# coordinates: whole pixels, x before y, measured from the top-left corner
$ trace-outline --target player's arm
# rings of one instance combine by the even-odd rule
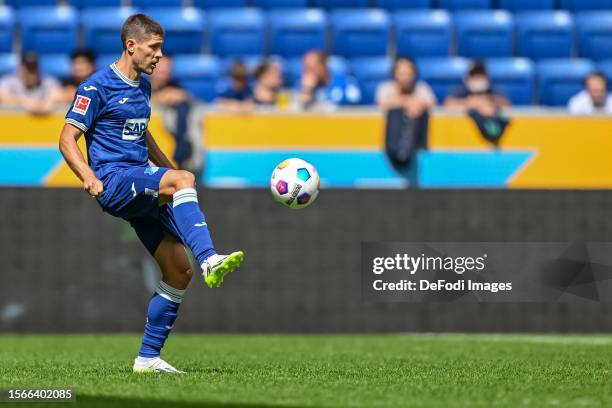
[[[166,156],[158,146],[149,130],[147,128],[145,137],[149,153],[149,160],[157,166],[171,169],[175,169],[174,165]]]
[[[60,134],[59,149],[68,165],[74,173],[83,183],[83,188],[93,197],[98,197],[103,191],[103,184],[96,176],[85,160],[77,142],[82,134],[82,130],[71,124],[65,124]]]

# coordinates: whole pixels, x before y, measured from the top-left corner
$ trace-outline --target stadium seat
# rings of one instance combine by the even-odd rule
[[[571,97],[580,91],[584,88],[584,80],[587,75],[595,69],[594,65],[591,61],[582,59],[560,59],[558,60],[549,60],[539,62],[537,66],[539,100],[539,104],[553,106],[565,106]]]
[[[289,87],[293,88],[299,86],[299,81],[302,71],[302,58],[294,58],[285,62],[284,73]],[[330,56],[326,62],[331,73],[336,74],[347,75],[349,72],[348,64],[345,58],[338,56]]]
[[[12,73],[14,72],[19,62],[17,54],[11,53],[2,53],[0,56],[0,76]]]
[[[515,14],[515,23],[517,35],[517,49],[520,56],[527,57],[533,59],[560,58],[568,58],[572,56],[573,50],[574,28],[574,23],[571,15],[564,11],[537,11],[535,12],[525,12]]]
[[[88,8],[97,7],[120,7],[122,3],[122,0],[69,0],[68,3],[73,6],[80,9],[90,7]]]
[[[131,0],[131,6],[138,8],[169,8],[182,7],[183,3],[183,0]]]
[[[232,8],[242,8],[247,7],[247,0],[193,0],[193,6],[196,7],[205,9]]]
[[[472,58],[476,57],[480,58],[485,57],[509,57],[513,55],[513,40],[514,36],[512,15],[506,11],[500,10],[494,11],[473,11],[459,12],[455,13],[454,18],[455,27],[457,35],[457,46],[459,55]]]
[[[392,61],[387,57],[371,57],[365,58],[355,59],[351,61],[351,70],[357,81],[360,87],[362,96],[361,103],[364,104],[375,104],[375,94],[377,86],[381,83],[390,79],[391,77],[391,73]]]
[[[271,53],[285,57],[301,56],[307,51],[312,49],[327,50],[327,44],[326,38],[327,22],[326,14],[322,10],[314,9],[297,9],[293,10],[270,11],[268,17],[270,31],[271,49]]]
[[[499,7],[503,9],[509,10],[514,12],[518,11],[537,10],[553,10],[556,4],[555,0],[500,0]]]
[[[202,50],[205,22],[203,14],[199,9],[191,7],[185,7],[183,8],[154,8],[145,10],[145,13],[155,19],[164,27],[165,33],[165,37],[163,47],[163,51],[170,54],[187,54],[192,53],[199,54]]]
[[[433,0],[376,0],[375,3],[378,7],[383,8],[389,10],[414,9],[428,9],[433,7]]]
[[[259,55],[264,55],[266,50],[265,43],[265,20],[264,15],[259,9],[219,9],[208,12],[208,17],[210,32],[212,53],[220,57],[236,56]]]
[[[43,6],[58,6],[58,0],[4,0],[4,4],[14,7],[22,7]]]
[[[347,8],[365,8],[369,6],[369,0],[314,0],[312,4],[316,7],[328,9]]]
[[[275,9],[302,8],[306,8],[310,5],[308,0],[254,0],[254,6],[265,9]]]
[[[106,67],[110,65],[118,60],[119,56],[118,54],[103,54],[105,55],[100,55],[96,57],[96,65],[97,69],[100,69]]]
[[[59,54],[45,54],[41,55],[40,60],[40,69],[43,74],[52,76],[58,79],[62,79],[70,76],[71,70],[71,63],[69,55],[65,53]]]
[[[364,10],[351,9],[353,10],[338,10],[331,13],[331,17],[333,36],[333,54],[340,55],[351,58],[353,57],[372,56],[383,56],[387,54],[388,44],[390,29],[389,17],[387,12],[378,9]]]
[[[13,12],[11,8],[4,6],[0,6],[0,53],[11,52],[13,45],[13,41],[15,25],[15,17]]]
[[[579,52],[581,57],[599,60],[608,58],[612,58],[612,10],[610,11],[594,11],[578,13],[575,18],[578,35],[578,44]]]
[[[493,5],[493,0],[439,0],[438,3],[439,8],[447,9],[455,11],[477,9],[491,9]]]
[[[222,73],[221,65],[217,57],[212,56],[202,55],[178,55],[174,57],[174,68],[173,77],[188,91],[195,97],[202,101],[209,102],[213,100],[216,94],[215,89],[215,85]]]
[[[84,10],[81,14],[81,22],[84,32],[84,42],[86,47],[92,49],[98,54],[108,54],[115,53],[118,55],[122,50],[122,44],[120,38],[120,31],[125,19],[136,12],[134,8],[124,7],[119,8],[111,7],[104,7],[102,8],[89,8]]]
[[[487,70],[491,79],[494,88],[500,90],[511,101],[513,105],[533,105],[534,98],[535,69],[531,60],[523,58],[503,58],[501,59],[494,59],[486,61]]]
[[[53,6],[47,7],[42,6],[38,7],[19,8],[18,15],[20,24],[22,40],[22,51],[35,51],[40,54],[47,53],[61,53],[70,52],[76,48],[77,40],[78,15],[75,8],[68,6]]]
[[[451,40],[452,21],[449,12],[442,10],[413,10],[409,11],[399,11],[394,13],[392,17],[394,30],[396,49],[397,55],[409,56],[417,58],[424,57],[448,56],[450,52]]]
[[[469,66],[468,60],[460,57],[452,57],[450,58],[428,58],[417,60],[417,64],[420,78],[431,86],[439,102],[442,103],[448,94],[460,86]]]
[[[599,10],[612,9],[612,0],[560,0],[560,5],[562,9],[566,9],[571,11],[592,10]]]
[[[611,84],[612,82],[612,59],[601,61],[597,64],[597,70],[602,72],[608,79]]]

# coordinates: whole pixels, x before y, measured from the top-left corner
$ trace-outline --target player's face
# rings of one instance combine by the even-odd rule
[[[146,39],[135,44],[135,51],[133,55],[133,58],[140,71],[150,75],[153,72],[163,55],[162,52],[163,37],[156,35],[152,35]]]

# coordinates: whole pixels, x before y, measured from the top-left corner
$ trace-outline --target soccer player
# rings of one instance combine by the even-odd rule
[[[160,358],[160,352],[174,323],[185,290],[192,277],[192,269],[185,247],[189,248],[197,260],[206,284],[210,287],[219,287],[225,276],[240,265],[245,255],[240,251],[227,255],[218,255],[213,245],[206,220],[198,204],[194,175],[186,171],[177,170],[157,145],[147,127],[151,111],[150,104],[151,84],[141,73],[151,74],[162,57],[163,29],[157,22],[143,14],[136,14],[129,17],[122,26],[121,35],[123,51],[118,61],[100,70],[79,85],[60,136],[60,150],[71,169],[82,181],[85,190],[96,199],[103,211],[129,222],[144,245],[158,263],[163,276],[149,303],[146,323],[140,351],[133,365],[133,372],[159,372],[182,373]],[[88,158],[86,162],[77,144],[81,134],[85,134]]]

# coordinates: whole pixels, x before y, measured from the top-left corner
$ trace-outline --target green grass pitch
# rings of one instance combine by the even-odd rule
[[[35,387],[75,387],[77,404],[61,403],[53,406],[146,407],[150,408],[217,407],[222,408],[245,407],[518,407],[612,407],[612,336],[596,335],[255,335],[198,335],[172,334],[168,341],[163,356],[178,368],[188,371],[187,375],[131,374],[131,363],[140,341],[140,334],[116,335],[0,335],[0,387],[28,388]],[[46,406],[21,403],[13,406]],[[0,403],[0,408],[14,404]]]

